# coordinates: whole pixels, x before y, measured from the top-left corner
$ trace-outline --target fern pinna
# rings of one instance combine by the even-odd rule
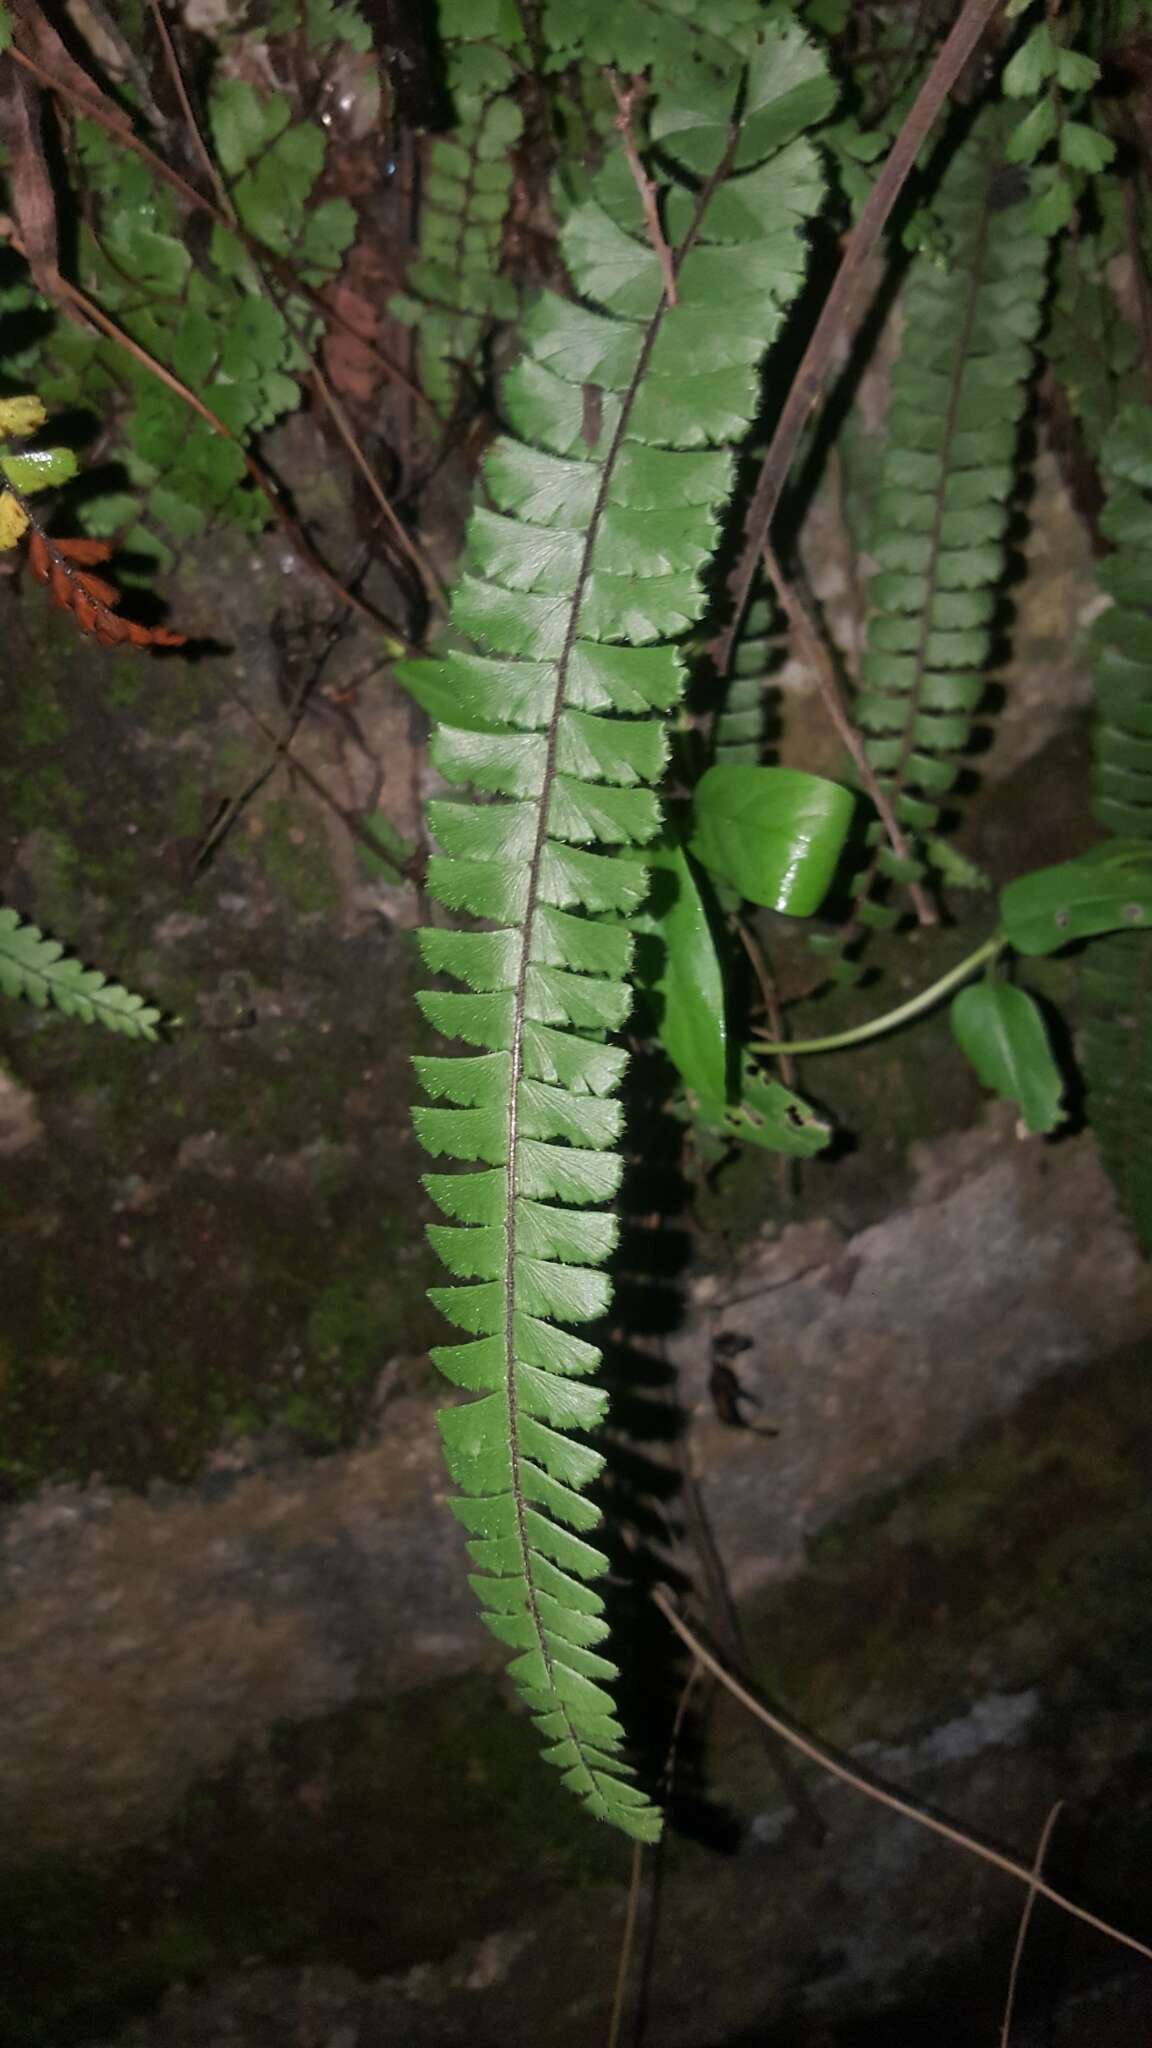
[[[818,161],[800,132],[826,113],[832,94],[819,57],[795,28],[767,29],[746,68],[687,67],[653,106],[650,133],[669,251],[648,242],[639,194],[618,151],[566,219],[561,245],[575,297],[542,296],[525,321],[525,354],[504,385],[505,433],[485,460],[486,507],[474,512],[453,613],[454,634],[483,648],[409,666],[404,679],[439,721],[432,756],[443,777],[498,801],[434,801],[429,885],[439,901],[495,928],[424,932],[424,960],[466,987],[421,998],[436,1028],[480,1051],[417,1060],[423,1088],[440,1103],[415,1112],[423,1145],[479,1170],[427,1177],[431,1196],[450,1221],[431,1230],[439,1254],[459,1282],[432,1297],[469,1339],[433,1354],[450,1381],[482,1398],[441,1412],[441,1429],[488,1627],[520,1653],[510,1668],[567,1783],[597,1816],[650,1841],[660,1821],[622,1761],[600,1597],[588,1584],[607,1564],[588,1539],[599,1513],[585,1493],[604,1461],[579,1435],[601,1421],[606,1396],[588,1383],[600,1353],[565,1326],[602,1318],[611,1294],[604,1268],[617,1236],[609,1205],[620,1181],[622,1049],[608,1042],[631,1009],[629,917],[647,892],[642,848],[659,830],[664,713],[680,694],[684,663],[677,644],[705,607],[701,580],[732,479],[732,449],[757,409],[759,363],[803,277],[802,225],[821,199]]]
[[[1099,527],[1115,549],[1098,567],[1099,584],[1114,602],[1093,626],[1094,668],[1098,713],[1095,744],[1094,813],[1101,824],[1127,841],[1152,841],[1152,574],[1152,408],[1134,403],[1119,414],[1101,446],[1101,469],[1110,489]],[[1098,937],[1084,953],[1081,972],[1085,1009],[1082,1050],[1090,1116],[1106,1164],[1143,1244],[1152,1249],[1152,942],[1145,930]]]
[[[881,568],[869,587],[873,606],[856,709],[872,764],[890,792],[896,816],[915,841],[930,840],[984,688],[997,586],[1003,574],[1007,503],[1015,482],[1019,425],[1034,360],[1031,344],[1041,324],[1048,244],[1031,224],[1027,180],[1004,167],[998,145],[1000,117],[994,108],[954,154],[932,207],[947,242],[944,260],[926,250],[914,260],[906,291],[903,348],[895,369],[880,490],[875,501],[870,551]],[[873,880],[914,881],[924,872],[918,856],[904,861],[883,844],[875,827],[876,851],[858,886],[857,916],[863,925],[889,923],[895,912],[871,899]]]

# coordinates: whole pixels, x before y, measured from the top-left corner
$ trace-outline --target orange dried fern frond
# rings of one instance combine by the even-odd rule
[[[112,545],[104,540],[85,538],[50,538],[34,523],[28,533],[28,562],[34,576],[47,585],[56,606],[73,614],[82,631],[93,635],[103,646],[172,647],[184,645],[187,637],[163,627],[147,627],[117,614],[121,594],[104,578],[92,573],[92,565],[109,560]]]

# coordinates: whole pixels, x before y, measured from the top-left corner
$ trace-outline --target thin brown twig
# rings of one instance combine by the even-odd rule
[[[649,240],[660,265],[668,305],[677,306],[678,298],[674,260],[660,221],[655,185],[645,172],[636,143],[632,126],[633,110],[646,91],[643,80],[634,78],[625,88],[614,71],[608,70],[608,78],[618,110],[614,126],[620,134],[628,165],[640,198]]]
[[[180,107],[181,113],[221,212],[235,230],[237,224],[235,211],[229,194],[206,143],[189,96],[179,58],[163,13],[162,0],[148,0],[171,83]]]
[[[817,1743],[800,1733],[792,1724],[770,1710],[733,1676],[679,1613],[671,1598],[659,1587],[653,1587],[650,1596],[671,1627],[692,1652],[746,1710],[820,1768],[858,1792],[941,1837],[1017,1880],[1073,1917],[1152,1962],[1152,1948],[1062,1895],[1026,1866],[996,1850],[884,1786],[859,1774]]]
[[[862,784],[872,802],[894,853],[902,860],[910,859],[909,847],[889,799],[872,766],[864,744],[843,703],[832,658],[801,597],[785,577],[772,545],[765,543],[761,558],[778,600],[792,628],[801,651],[814,671],[819,692],[830,720],[853,761]],[[906,884],[920,926],[933,926],[940,922],[934,905],[918,881]]]
[[[894,206],[945,101],[1003,0],[967,0],[927,75],[843,249],[841,261],[776,424],[746,516],[743,548],[727,583],[733,613],[712,647],[717,674],[726,675],[761,557],[803,430],[818,401],[835,348],[854,330],[862,305],[869,263]]]
[[[775,980],[762,949],[742,917],[736,917],[737,932],[752,969],[763,1003],[773,1043],[782,1043],[787,1037],[783,1012]],[[777,1055],[783,1080],[787,1086],[794,1087],[797,1078],[795,1060],[790,1053],[783,1051]]]
[[[626,1999],[627,1985],[635,1942],[644,1855],[644,1846],[638,1839],[633,1845],[626,1914],[618,1960],[608,2031],[606,2038],[606,2048],[619,2048]]]
[[[1036,1880],[1041,1873],[1055,1823],[1065,1802],[1057,1800],[1050,1809],[1038,1842],[1032,1866],[1032,1881],[1022,1910],[1013,1953],[1000,2039],[1000,2048],[1009,2048],[1019,1973],[1037,1892]]]
[[[68,280],[61,278],[59,289],[72,305],[175,395],[195,412],[214,433],[238,446],[248,474],[261,491],[300,559],[322,578],[345,605],[354,610],[376,629],[389,635],[395,643],[392,653],[411,653],[416,651],[408,635],[348,588],[323,561],[282,499],[272,478],[203,400],[129,335],[86,294]],[[0,237],[23,255],[21,241],[8,218],[0,215]]]
[[[618,1961],[606,2048],[619,2048],[627,1988],[635,1942],[644,1858],[644,1845],[637,1840],[633,1847],[626,1915]],[[691,1696],[703,1673],[703,1668],[698,1659],[693,1658],[679,1698],[660,1778],[660,1789],[663,1794],[671,1783],[680,1739]]]
[[[290,740],[276,731],[239,692],[229,692],[231,698],[275,748],[275,758],[281,759],[339,819],[351,835],[378,859],[393,868],[399,880],[413,887],[420,887],[419,854],[407,861],[399,861],[389,854],[356,814],[343,806],[322,781],[292,749]]]
[[[365,456],[342,404],[331,387],[318,361],[314,360],[311,369],[312,381],[348,453],[381,513],[416,569],[434,609],[438,607],[446,612],[448,601],[444,584],[433,564],[399,517]],[[281,307],[282,318],[292,327],[286,309]]]

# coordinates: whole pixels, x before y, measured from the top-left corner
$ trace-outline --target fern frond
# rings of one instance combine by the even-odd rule
[[[514,96],[518,65],[524,62],[526,47],[516,0],[440,0],[438,24],[445,51],[447,80],[457,124],[449,135],[430,139],[421,191],[420,250],[408,269],[406,293],[392,299],[391,312],[416,329],[422,386],[435,407],[445,416],[453,411],[463,378],[474,370],[493,323],[514,317],[519,295],[514,285],[500,274],[502,244],[512,193],[512,153],[523,129],[523,116]]]
[[[9,908],[0,908],[0,992],[12,997],[22,997],[41,1009],[51,1006],[86,1023],[98,1022],[113,1033],[156,1043],[162,1012],[137,994],[65,954],[64,948]]]
[[[1116,550],[1097,567],[1101,586],[1114,603],[1093,625],[1094,675],[1097,698],[1093,810],[1102,826],[1127,839],[1152,840],[1152,618],[1147,610],[1152,584],[1152,407],[1134,404],[1120,414],[1102,444],[1102,468],[1111,488],[1099,525]],[[1089,1114],[1106,1164],[1143,1245],[1152,1250],[1152,939],[1143,931],[1099,937],[1086,949],[1081,968],[1085,1013],[1082,1050]]]
[[[682,639],[705,607],[701,580],[732,478],[731,442],[745,433],[758,405],[758,365],[804,275],[803,225],[822,195],[818,161],[799,131],[826,112],[832,95],[818,56],[796,29],[770,29],[743,76],[686,66],[676,94],[658,101],[651,127],[666,182],[661,205],[676,264],[677,303],[671,305],[634,185],[614,160],[564,224],[563,251],[578,299],[542,298],[525,320],[525,355],[503,387],[508,428],[486,459],[487,508],[475,511],[452,615],[455,632],[484,648],[405,668],[407,686],[441,719],[431,747],[439,772],[496,800],[479,806],[448,797],[432,804],[429,886],[440,901],[495,927],[423,934],[426,963],[464,986],[421,999],[433,1024],[476,1050],[416,1062],[431,1103],[415,1112],[419,1136],[431,1153],[476,1164],[472,1174],[429,1176],[428,1189],[448,1220],[432,1236],[455,1283],[433,1297],[470,1340],[433,1354],[449,1380],[481,1398],[443,1413],[440,1424],[489,1628],[519,1652],[511,1670],[566,1781],[596,1815],[650,1841],[660,1817],[630,1781],[611,1697],[600,1598],[588,1585],[607,1565],[589,1539],[599,1513],[585,1493],[604,1460],[567,1430],[595,1426],[605,1399],[588,1381],[600,1361],[596,1346],[563,1326],[601,1319],[611,1296],[603,1269],[616,1229],[604,1211],[619,1185],[623,1052],[604,1042],[629,1016],[632,938],[626,921],[645,895],[646,871],[633,852],[657,834],[665,738],[660,719],[683,687]]]
[[[654,68],[660,77],[674,78],[679,70],[705,62],[725,66],[734,51],[746,54],[752,51],[766,14],[763,0],[711,0],[707,9],[701,9],[696,0],[647,0],[640,6],[619,4],[619,0],[542,0],[541,31],[552,69],[580,63],[614,67],[622,72],[639,74]]]
[[[723,702],[715,727],[715,760],[728,763],[758,763],[762,758],[766,721],[765,697],[770,672],[781,664],[780,621],[774,602],[767,590],[761,587],[755,594],[743,622],[734,650]]]
[[[984,688],[997,586],[1003,572],[1007,503],[1015,482],[1018,434],[1042,311],[1048,245],[1031,224],[1026,183],[1007,187],[996,145],[999,117],[994,110],[950,162],[934,210],[949,242],[946,265],[927,253],[914,259],[907,288],[902,353],[895,368],[880,491],[874,503],[870,550],[881,570],[871,581],[872,606],[856,710],[871,761],[914,848],[934,832]],[[901,884],[919,879],[924,869],[919,850],[906,863],[881,842],[878,830],[874,857],[859,881],[856,919],[865,926],[890,924],[896,914],[872,896],[878,877]]]

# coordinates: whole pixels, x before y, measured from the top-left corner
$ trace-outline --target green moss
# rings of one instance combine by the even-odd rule
[[[59,762],[49,759],[37,762],[24,759],[16,767],[0,772],[0,815],[9,831],[19,835],[44,827],[74,822],[83,813],[84,797]]]
[[[142,696],[147,679],[147,673],[138,653],[119,653],[110,659],[104,690],[104,700],[110,708],[116,711],[125,711],[134,708]]]
[[[56,745],[64,739],[70,730],[71,718],[57,687],[46,679],[35,680],[21,688],[16,695],[15,708],[16,739],[22,747],[31,748]]]
[[[27,2048],[52,2048],[110,2030],[153,2002],[169,1983],[223,1974],[248,1962],[340,1964],[373,1975],[437,1959],[582,1885],[626,1881],[629,1851],[622,1839],[590,1823],[540,1758],[527,1717],[510,1712],[498,1680],[471,1675],[274,1734],[266,1749],[192,1791],[162,1843],[81,1866],[48,1860],[0,1873],[0,1912],[10,1964],[0,1988],[0,2038]]]
[[[256,858],[289,906],[299,914],[320,913],[334,909],[339,901],[339,891],[319,824],[301,806],[286,799],[275,799],[262,806],[253,836]]]
[[[836,1741],[896,1733],[961,1712],[995,1671],[998,1688],[1026,1687],[1065,1673],[1048,1691],[1053,1712],[1064,1698],[1071,1713],[1079,1686],[1142,1688],[1152,1700],[1152,1642],[1146,1626],[1146,1589],[1152,1561],[1152,1526],[1141,1443],[1152,1439],[1152,1387],[1143,1350],[1036,1389],[1010,1418],[985,1426],[960,1455],[840,1519],[815,1539],[805,1574],[758,1606],[747,1627],[763,1682],[802,1722]]]

